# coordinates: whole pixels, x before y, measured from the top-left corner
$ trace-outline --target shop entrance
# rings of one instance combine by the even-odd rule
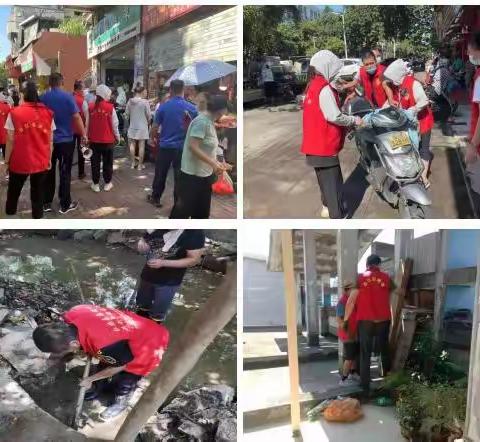
[[[134,85],[134,44],[133,42],[129,44],[121,45],[103,56],[101,61],[102,69],[102,77],[107,85],[111,87],[114,87],[120,84],[128,83],[130,88]]]

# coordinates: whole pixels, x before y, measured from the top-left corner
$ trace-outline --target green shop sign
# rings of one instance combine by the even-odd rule
[[[141,13],[141,5],[126,6],[118,5],[110,8],[106,14],[102,18],[87,34],[88,50],[88,57],[90,58],[103,52],[131,38],[140,33]]]

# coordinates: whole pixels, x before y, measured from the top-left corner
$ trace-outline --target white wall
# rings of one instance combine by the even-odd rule
[[[177,69],[183,65],[202,59],[215,59],[225,61],[233,61],[237,59],[237,32],[236,27],[237,7],[233,7],[180,28],[173,29],[162,33],[161,29],[153,32],[147,37],[148,43],[148,68],[150,72],[159,72]]]
[[[244,271],[243,318],[245,327],[260,326],[286,326],[286,316],[284,296],[284,277],[282,272],[268,272],[265,260],[260,260],[249,258],[244,258]]]

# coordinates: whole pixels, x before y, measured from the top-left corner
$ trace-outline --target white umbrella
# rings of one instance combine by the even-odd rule
[[[165,84],[168,88],[172,80],[178,79],[183,81],[186,86],[194,86],[203,84],[226,76],[236,71],[236,67],[230,64],[217,60],[201,60],[203,61],[198,61],[178,69],[168,80]]]

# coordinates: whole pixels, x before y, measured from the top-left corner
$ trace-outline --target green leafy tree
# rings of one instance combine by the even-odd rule
[[[244,59],[249,60],[267,54],[272,54],[279,48],[279,36],[277,28],[279,24],[283,22],[295,24],[300,18],[300,9],[296,6],[244,6]]]
[[[362,48],[375,46],[384,39],[385,34],[381,11],[379,6],[370,5],[368,6],[347,6],[345,9],[345,22],[348,51],[349,56],[357,56]]]
[[[64,33],[71,36],[79,36],[86,35],[88,30],[86,26],[81,17],[66,17],[59,25],[59,30]]]

